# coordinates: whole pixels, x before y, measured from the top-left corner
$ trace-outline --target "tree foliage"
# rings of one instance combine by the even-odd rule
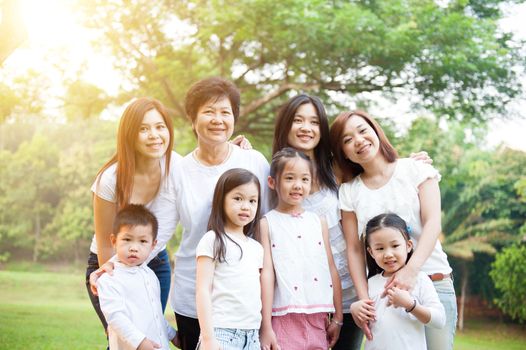
[[[507,248],[497,255],[495,262],[493,263],[490,275],[494,282],[497,289],[502,293],[496,300],[497,305],[507,314],[521,323],[526,322],[526,245],[521,245],[514,245]]]
[[[276,108],[293,92],[308,91],[321,96],[331,105],[330,92],[341,93],[354,98],[365,92],[377,92],[399,98],[402,91],[419,97],[418,104],[447,118],[480,121],[488,120],[491,111],[500,110],[522,91],[514,65],[523,64],[517,45],[513,45],[511,34],[500,32],[496,21],[501,15],[498,1],[448,1],[443,6],[432,0],[404,1],[400,0],[366,1],[287,0],[281,1],[252,0],[236,1],[166,1],[155,3],[143,0],[127,1],[79,1],[90,26],[100,31],[99,46],[111,49],[116,65],[127,77],[133,86],[127,93],[134,95],[153,95],[170,105],[175,116],[184,117],[182,101],[185,92],[191,83],[204,76],[219,75],[231,78],[242,89],[243,103],[242,116],[238,126],[240,131],[256,134],[261,138],[270,136]]]

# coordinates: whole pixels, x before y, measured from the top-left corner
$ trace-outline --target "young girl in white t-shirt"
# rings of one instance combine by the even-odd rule
[[[374,303],[375,317],[370,323],[370,327],[373,337],[365,342],[365,349],[369,350],[378,349],[403,349],[426,350],[425,328],[423,324],[436,328],[442,328],[446,322],[445,312],[432,283],[425,273],[421,272],[417,275],[416,284],[410,292],[396,287],[389,288],[384,295],[384,286],[391,276],[405,266],[413,251],[413,244],[409,237],[409,229],[404,220],[394,213],[386,213],[374,217],[366,225],[364,242],[367,253],[366,257],[368,272],[368,290],[369,296]],[[366,313],[369,305],[368,301],[362,300],[353,303],[352,308],[358,312]]]
[[[260,210],[260,185],[257,177],[248,170],[236,168],[227,171],[219,178],[214,193],[210,218],[208,224],[208,231],[199,242],[196,251],[197,264],[196,279],[196,298],[197,314],[201,332],[198,349],[205,350],[233,350],[237,349],[260,350],[259,331],[261,320],[261,302],[260,271],[263,265],[263,248],[253,237],[257,236]]]
[[[330,247],[326,219],[303,209],[302,202],[310,193],[312,177],[312,164],[306,155],[291,148],[285,148],[273,155],[268,183],[277,198],[277,206],[261,219],[261,242],[265,251],[261,282],[262,286],[263,316],[261,339],[262,349],[327,349],[333,345],[338,338],[343,317],[341,302],[341,285]],[[328,315],[334,313],[331,322]]]

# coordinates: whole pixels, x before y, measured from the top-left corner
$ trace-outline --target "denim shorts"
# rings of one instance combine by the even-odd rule
[[[453,285],[453,280],[449,277],[442,280],[432,282],[435,288],[439,298],[445,310],[446,318],[446,325],[441,329],[437,329],[429,327],[425,327],[427,350],[452,350],[456,327],[457,319],[457,307],[455,291]]]
[[[222,350],[260,350],[259,333],[259,329],[241,329],[219,328],[214,328],[214,335],[218,342]],[[200,340],[196,348],[199,349],[200,347]]]

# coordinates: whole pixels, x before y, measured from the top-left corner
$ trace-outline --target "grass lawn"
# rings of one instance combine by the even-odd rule
[[[75,349],[106,349],[107,342],[101,325],[90,303],[85,289],[83,273],[29,272],[0,271],[0,349],[44,349],[48,350]],[[168,307],[167,316],[171,323],[175,325],[175,320]]]
[[[70,349],[106,349],[106,340],[97,316],[92,309],[85,290],[83,273],[31,272],[0,271],[0,349],[47,349],[51,350]],[[511,325],[507,325],[488,320],[473,320],[467,322],[465,332],[457,334],[455,341],[455,350],[496,350],[500,349],[513,350],[526,349],[526,335],[525,328]],[[173,315],[168,306],[166,314],[170,322],[175,326]]]

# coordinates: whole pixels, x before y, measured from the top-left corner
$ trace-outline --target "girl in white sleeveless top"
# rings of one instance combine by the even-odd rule
[[[291,148],[285,148],[274,155],[271,166],[269,184],[277,200],[277,206],[261,219],[261,242],[265,251],[262,279],[262,288],[263,318],[261,329],[261,348],[278,348],[291,350],[300,349],[327,349],[333,345],[338,338],[343,317],[341,302],[341,285],[330,247],[327,223],[325,219],[312,212],[305,211],[302,207],[303,200],[310,192],[312,176],[312,165],[307,156]],[[330,322],[329,313],[334,313]]]

